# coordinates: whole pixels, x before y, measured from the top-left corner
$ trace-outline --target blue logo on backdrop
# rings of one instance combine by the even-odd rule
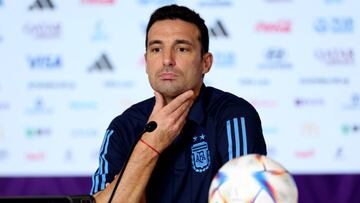
[[[0,111],[6,110],[10,109],[10,103],[7,101],[1,101],[0,99]]]
[[[98,108],[98,103],[96,101],[84,100],[74,100],[69,102],[69,108],[72,110],[94,110]]]
[[[264,57],[265,61],[261,64],[259,64],[258,68],[269,69],[288,69],[292,68],[292,64],[288,61],[287,62],[288,55],[285,49],[280,47],[272,47],[265,50]]]
[[[60,56],[44,55],[42,56],[28,57],[28,63],[31,69],[57,69],[61,67],[62,65],[62,61]]]
[[[193,144],[191,148],[192,154],[192,165],[193,169],[197,172],[202,172],[208,169],[210,165],[210,153],[209,151],[207,142],[205,140],[205,136],[203,133],[202,135],[193,137],[193,142],[195,142],[195,144]]]
[[[350,95],[349,101],[347,101],[347,102],[344,106],[345,109],[350,110],[360,110],[360,93],[354,93]]]
[[[232,5],[232,1],[230,0],[199,0],[198,2],[199,6],[230,6]]]
[[[352,18],[350,17],[336,17],[328,18],[322,17],[315,20],[314,24],[314,28],[316,32],[323,33],[331,32],[336,33],[352,33],[354,30],[354,22]]]
[[[234,66],[236,57],[235,53],[231,52],[214,52],[214,59],[215,57],[214,63],[218,68]]]
[[[95,22],[93,33],[91,36],[92,40],[97,41],[104,41],[108,39],[109,38],[108,36],[104,30],[104,26],[102,25],[104,25],[102,20],[97,20],[99,21]]]
[[[330,3],[328,4],[335,3],[339,3],[344,1],[342,0],[325,0],[325,3]]]
[[[51,108],[48,106],[47,105],[43,98],[39,97],[37,99],[36,97],[31,105],[32,106],[27,107],[25,111],[26,113],[31,115],[36,114],[51,114],[53,112],[53,108]]]

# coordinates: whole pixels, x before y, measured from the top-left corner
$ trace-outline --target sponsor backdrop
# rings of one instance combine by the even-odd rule
[[[205,79],[205,83],[233,93],[244,98],[254,105],[262,117],[263,130],[268,146],[269,156],[281,163],[294,174],[347,174],[360,173],[360,149],[357,145],[360,141],[360,74],[359,65],[360,33],[358,29],[360,18],[358,11],[360,3],[354,0],[255,0],[251,1],[229,0],[197,0],[193,1],[157,0],[135,0],[131,1],[111,0],[34,0],[12,1],[0,0],[0,177],[48,176],[90,176],[97,167],[99,150],[105,130],[112,119],[134,103],[152,96],[152,91],[148,83],[144,68],[144,42],[146,22],[153,9],[165,4],[176,3],[192,7],[201,14],[209,28],[210,38],[210,49],[215,58],[214,66]]]

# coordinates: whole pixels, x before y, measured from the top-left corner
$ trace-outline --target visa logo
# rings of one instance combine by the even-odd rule
[[[62,61],[60,56],[38,56],[34,57],[28,57],[28,63],[30,68],[35,69],[39,68],[42,69],[49,69],[60,68],[62,65]]]

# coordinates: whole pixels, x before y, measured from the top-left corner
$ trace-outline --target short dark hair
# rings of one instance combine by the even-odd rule
[[[147,50],[148,37],[148,33],[152,25],[157,21],[170,19],[171,20],[179,19],[196,25],[200,32],[199,41],[201,42],[202,50],[201,50],[203,55],[204,54],[208,52],[209,48],[209,38],[208,29],[205,23],[204,19],[201,18],[199,14],[185,6],[181,6],[174,4],[170,5],[169,5],[161,7],[154,11],[150,17],[149,21],[147,25],[146,32],[145,47]]]

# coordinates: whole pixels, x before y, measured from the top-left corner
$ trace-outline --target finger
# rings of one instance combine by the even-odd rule
[[[175,121],[179,119],[184,115],[186,116],[184,117],[186,117],[193,103],[194,102],[187,100],[189,101],[186,101],[179,107],[173,112],[169,115],[174,118]]]
[[[186,107],[184,111],[180,114],[179,113],[179,117],[177,119],[175,124],[173,124],[179,128],[179,130],[181,130],[186,122],[187,117],[190,110],[190,107]],[[193,104],[188,105],[190,106]]]
[[[106,183],[105,187],[108,187],[110,184],[111,183]]]
[[[163,107],[164,107],[165,104],[163,96],[159,93],[155,91],[154,93],[155,97],[155,104],[153,110],[153,112],[157,112],[158,111]]]
[[[178,96],[167,105],[165,106],[164,111],[167,113],[171,113],[175,111],[186,101],[191,99],[194,93],[192,90],[189,90],[183,93]]]

